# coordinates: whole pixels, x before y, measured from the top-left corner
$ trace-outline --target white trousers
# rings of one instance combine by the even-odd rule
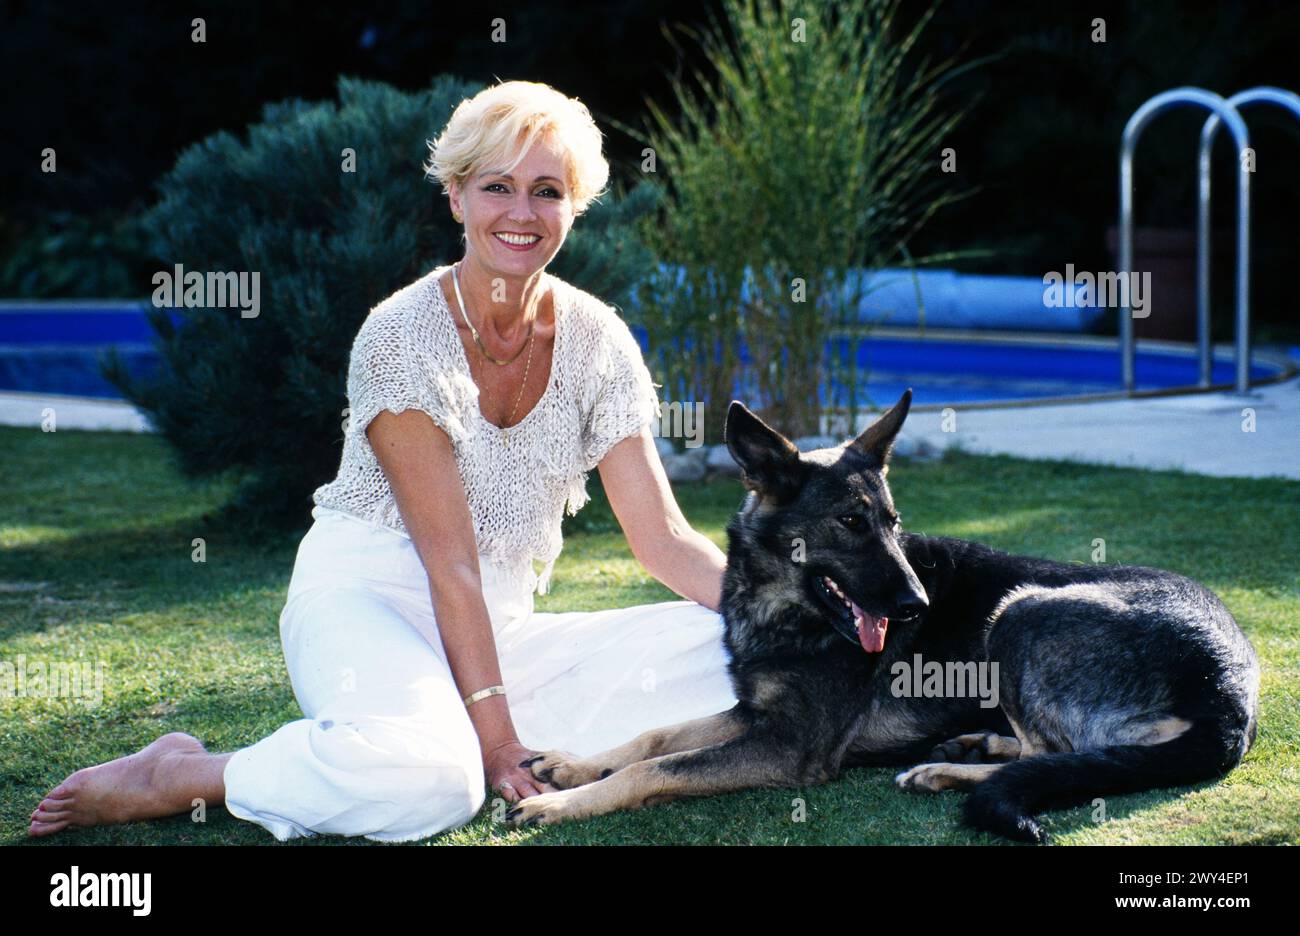
[[[485,803],[486,793],[478,739],[450,672],[433,613],[425,570],[410,539],[342,512],[316,506],[314,523],[300,544],[280,625],[281,643],[294,695],[305,717],[234,753],[224,771],[227,809],[233,816],[262,825],[280,840],[317,834],[360,835],[376,841],[410,841],[467,823]],[[483,587],[512,716],[522,744],[537,750],[559,749],[586,756],[618,745],[646,730],[724,711],[736,704],[726,669],[721,616],[691,601],[676,601],[594,612],[534,613],[529,581],[515,582],[480,556]]]

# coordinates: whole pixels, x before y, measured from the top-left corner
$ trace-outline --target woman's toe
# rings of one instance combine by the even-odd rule
[[[29,828],[29,836],[38,837],[56,833],[69,825],[69,821],[65,819],[55,822],[32,822]]]

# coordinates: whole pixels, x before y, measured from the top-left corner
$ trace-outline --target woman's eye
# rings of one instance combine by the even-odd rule
[[[558,199],[563,197],[558,191],[549,186],[536,193],[540,194],[551,193],[546,197]],[[496,189],[504,190],[507,187],[502,183],[491,183],[483,187],[485,191],[492,191]]]

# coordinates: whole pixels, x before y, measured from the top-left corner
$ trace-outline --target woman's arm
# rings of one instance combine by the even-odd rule
[[[426,570],[437,625],[452,674],[461,696],[503,683],[490,619],[483,596],[473,522],[449,437],[425,412],[408,410],[396,415],[382,410],[366,428],[367,437],[392,490],[402,518]],[[480,742],[488,782],[495,790],[506,780],[521,797],[551,788],[539,783],[517,765],[533,753],[520,744],[505,695],[495,695],[469,705],[468,712]]]
[[[718,546],[690,526],[677,504],[648,428],[643,428],[639,434],[627,437],[613,446],[599,464],[601,479],[611,505],[635,557],[650,574],[676,593],[715,611],[719,610],[722,576],[727,558]]]

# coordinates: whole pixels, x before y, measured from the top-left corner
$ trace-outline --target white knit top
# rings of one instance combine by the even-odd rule
[[[478,551],[489,561],[526,580],[535,559],[545,565],[535,584],[539,593],[546,593],[554,563],[562,548],[561,521],[565,508],[571,516],[587,502],[586,477],[616,442],[637,432],[660,414],[658,398],[634,335],[611,306],[547,273],[542,274],[555,289],[555,331],[550,381],[541,398],[519,424],[509,427],[509,445],[478,409],[478,392],[452,312],[437,278],[450,267],[444,264],[373,307],[353,342],[347,379],[348,412],[339,476],[314,492],[313,503],[365,518],[409,538],[389,485],[365,434],[366,427],[380,411],[422,410],[450,437],[474,524]]]

